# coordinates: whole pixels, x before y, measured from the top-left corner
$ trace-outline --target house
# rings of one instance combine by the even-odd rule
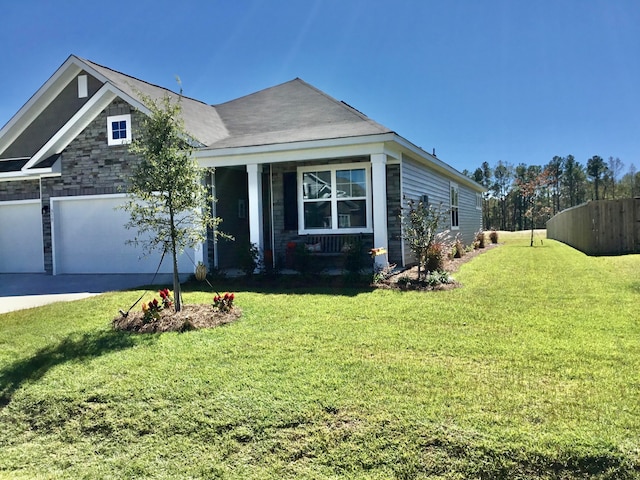
[[[218,268],[238,267],[238,245],[249,242],[258,246],[268,260],[283,265],[290,244],[318,242],[317,249],[338,248],[340,238],[357,235],[367,248],[384,246],[388,253],[375,258],[378,263],[410,264],[411,255],[401,239],[400,213],[406,198],[427,198],[433,204],[443,203],[450,211],[448,227],[468,244],[481,226],[481,195],[483,188],[436,157],[345,103],[336,100],[300,79],[296,79],[216,106],[185,97],[181,100],[185,127],[197,148],[194,155],[200,165],[209,169],[203,180],[218,199],[211,207],[222,220],[221,229],[236,238],[236,242],[210,240],[200,248],[185,252],[179,259],[181,271],[192,272],[198,260]],[[176,93],[71,55],[0,131],[0,272],[93,273],[155,273],[160,255],[143,256],[137,248],[125,242],[134,235],[123,227],[129,216],[119,208],[126,194],[127,180],[137,160],[127,149],[147,108],[139,101],[138,92],[156,99]],[[171,271],[170,262],[164,262],[161,271]]]

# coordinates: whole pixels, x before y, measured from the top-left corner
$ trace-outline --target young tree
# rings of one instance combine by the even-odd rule
[[[206,240],[206,228],[216,226],[220,219],[212,217],[210,208],[212,200],[202,182],[204,172],[192,157],[193,150],[181,116],[181,97],[175,99],[167,95],[158,101],[139,93],[142,101],[150,111],[130,147],[130,151],[138,156],[141,160],[135,169],[130,180],[127,203],[123,207],[130,215],[130,220],[125,226],[130,229],[136,229],[137,233],[131,243],[142,246],[145,251],[161,250],[171,255],[173,266],[173,282],[175,311],[181,311],[181,298],[177,256],[186,248],[192,248]]]
[[[544,197],[550,183],[549,174],[546,170],[538,171],[532,168],[527,182],[518,182],[518,186],[527,206],[525,216],[531,219],[531,237],[530,246],[534,246],[534,232],[537,221],[551,215],[552,208],[544,204],[546,203]]]
[[[447,212],[441,206],[437,208],[422,201],[415,201],[411,199],[407,201],[407,207],[401,216],[401,220],[403,225],[402,233],[402,237],[408,244],[409,248],[418,262],[418,280],[427,273],[426,266],[428,259],[429,250],[435,241],[438,231]]]

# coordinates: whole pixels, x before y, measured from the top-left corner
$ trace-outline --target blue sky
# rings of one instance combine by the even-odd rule
[[[89,2],[70,0],[54,2],[25,0],[2,3],[0,18],[0,125],[4,125],[71,53],[147,81],[173,89],[177,88],[175,76],[180,75],[185,94],[214,105],[299,77],[332,96],[346,102],[429,152],[435,147],[438,157],[460,170],[473,170],[484,161],[535,164],[545,164],[555,155],[573,154],[583,164],[593,155],[620,157],[627,169],[631,163],[640,168],[640,1],[634,0],[494,0],[431,1],[427,0],[250,0]]]

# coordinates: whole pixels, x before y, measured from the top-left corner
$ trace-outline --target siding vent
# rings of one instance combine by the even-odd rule
[[[78,98],[86,98],[88,95],[88,86],[87,75],[80,75],[77,77],[78,83]]]

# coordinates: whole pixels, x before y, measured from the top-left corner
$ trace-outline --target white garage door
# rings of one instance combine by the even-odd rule
[[[52,225],[54,260],[54,274],[73,273],[155,273],[162,254],[156,252],[145,257],[140,248],[125,243],[136,235],[135,230],[128,230],[123,227],[129,221],[129,215],[126,211],[116,208],[124,203],[127,198],[123,195],[107,195],[103,196],[88,196],[52,198]],[[190,250],[178,258],[179,271],[187,273],[195,271],[191,258],[197,262],[194,252]],[[171,258],[168,253],[164,259],[160,273],[169,273],[173,272]]]
[[[18,201],[0,202],[0,273],[44,273],[43,234],[40,200],[27,200],[25,201]]]

